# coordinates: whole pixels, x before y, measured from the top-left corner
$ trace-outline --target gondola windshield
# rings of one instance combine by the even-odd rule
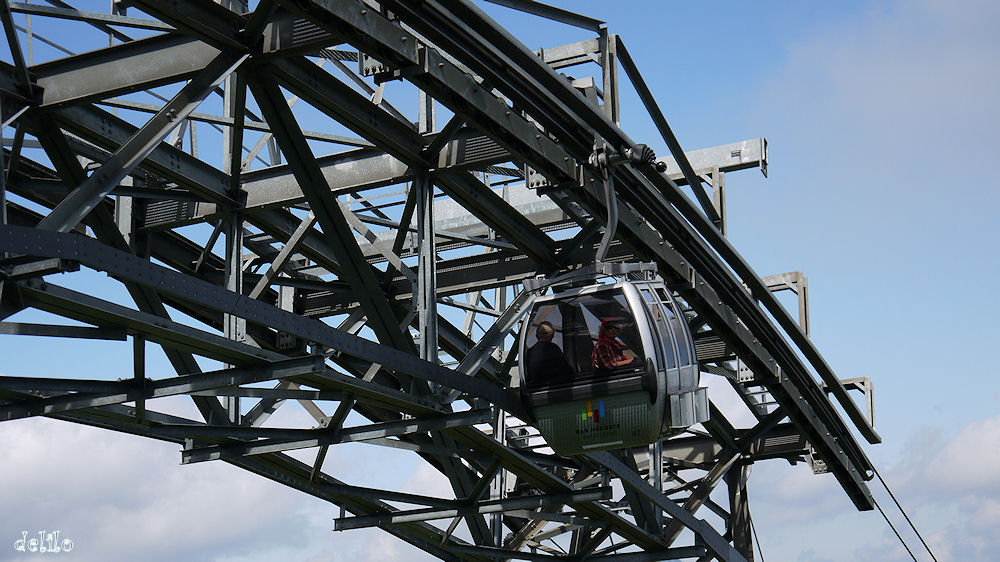
[[[628,303],[620,290],[607,290],[589,294],[582,294],[565,300],[551,302],[536,308],[526,325],[529,329],[525,336],[525,390],[533,390],[571,382],[580,383],[595,377],[611,376],[634,372],[645,368],[642,342],[635,320],[630,317]],[[617,352],[630,361],[626,364],[613,365],[601,360],[602,345],[605,340],[610,340],[610,353]]]

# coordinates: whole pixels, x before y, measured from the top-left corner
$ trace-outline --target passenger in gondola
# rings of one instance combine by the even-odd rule
[[[552,342],[555,332],[552,323],[544,321],[537,326],[535,334],[538,341],[526,351],[527,381],[530,386],[555,382],[566,382],[573,378],[574,371],[567,361],[562,349],[556,344]]]
[[[632,352],[630,358],[623,349],[622,345],[618,343],[617,339],[622,326],[618,320],[609,318],[602,320],[599,329],[597,342],[592,353],[592,360],[594,371],[608,371],[633,365],[638,359]]]

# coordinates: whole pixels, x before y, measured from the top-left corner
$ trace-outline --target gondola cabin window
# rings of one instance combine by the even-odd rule
[[[577,295],[571,298],[552,302],[536,308],[526,326],[528,330],[525,336],[525,380],[528,391],[555,384],[581,381],[587,379],[633,372],[645,368],[645,358],[640,334],[622,290],[609,290]],[[602,338],[613,341],[616,351],[629,360],[629,364],[610,367],[595,364],[595,349]],[[609,325],[617,328],[616,333],[612,334]]]

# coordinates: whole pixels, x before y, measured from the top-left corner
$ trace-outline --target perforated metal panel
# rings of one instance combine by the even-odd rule
[[[538,428],[546,438],[548,443],[558,454],[571,455],[600,450],[615,449],[648,444],[657,438],[662,420],[662,412],[651,412],[649,392],[637,391],[603,398],[584,399],[537,407]]]

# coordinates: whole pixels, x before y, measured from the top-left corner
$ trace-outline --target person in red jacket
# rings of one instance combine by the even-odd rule
[[[614,319],[604,319],[601,323],[598,334],[598,340],[592,353],[592,362],[595,370],[610,370],[630,365],[637,359],[634,355],[630,358],[623,351],[622,347],[617,340],[622,326]]]

